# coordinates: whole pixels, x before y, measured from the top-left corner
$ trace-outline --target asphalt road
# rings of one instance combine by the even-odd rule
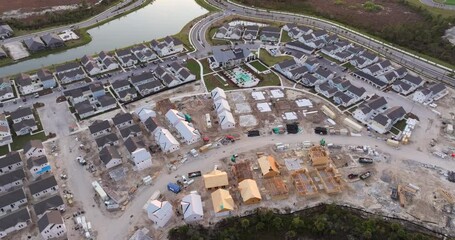
[[[455,11],[455,5],[451,5],[443,4],[435,2],[432,0],[420,0],[420,2],[426,5],[433,7],[440,8],[440,9],[453,10]],[[455,12],[454,13],[455,15]]]
[[[212,0],[207,0],[212,4],[220,8],[232,11],[239,15],[264,19],[273,21],[292,22],[308,25],[326,30],[335,33],[363,46],[367,47],[384,55],[388,58],[413,70],[420,74],[435,80],[440,80],[452,86],[455,86],[455,78],[446,76],[451,73],[447,70],[429,63],[422,59],[419,59],[388,47],[383,44],[376,41],[373,41],[355,32],[344,28],[342,29],[324,21],[315,18],[287,13],[281,13],[257,9],[251,9],[241,6],[239,6],[228,1],[219,2]]]
[[[58,27],[45,30],[28,34],[6,39],[1,42],[3,44],[11,42],[22,41],[26,39],[31,37],[44,35],[48,33],[58,33],[71,28],[76,29],[81,28],[85,28],[107,19],[112,18],[122,13],[130,10],[139,6],[143,4],[145,0],[125,0],[120,3],[91,18],[81,22]],[[135,2],[123,8],[121,7],[131,3],[133,1]],[[118,10],[119,8],[123,9]]]

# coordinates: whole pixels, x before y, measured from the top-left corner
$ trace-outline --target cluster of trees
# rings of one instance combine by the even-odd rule
[[[83,1],[80,6],[76,9],[72,10],[68,10],[53,12],[48,12],[42,15],[38,16],[34,16],[29,19],[7,19],[4,21],[15,29],[22,30],[33,30],[55,26],[69,24],[78,22],[82,20],[98,14],[105,10],[118,0],[103,0],[100,4],[93,6],[89,6],[86,1]]]
[[[437,238],[419,233],[411,232],[398,223],[394,222],[387,222],[381,219],[372,217],[365,218],[353,212],[334,205],[324,205],[318,208],[297,213],[284,215],[278,214],[270,210],[260,209],[253,214],[244,218],[234,217],[228,218],[221,221],[214,226],[208,229],[198,225],[186,225],[172,229],[169,233],[169,239],[174,240],[180,240],[187,239],[191,240],[210,239],[218,239],[222,240],[233,239],[282,239],[291,240],[300,238],[309,239],[392,239],[414,240],[435,239]]]
[[[362,30],[368,33],[382,38],[387,41],[429,56],[440,59],[449,63],[455,66],[455,46],[443,37],[447,29],[455,25],[455,16],[449,18],[445,18],[440,15],[435,15],[431,13],[426,9],[421,7],[416,7],[408,2],[408,0],[396,0],[401,4],[406,5],[410,11],[416,12],[421,16],[422,20],[417,22],[408,24],[392,23],[388,26],[378,26],[374,24],[366,24],[354,22],[348,17],[339,17],[331,13],[329,9],[315,7],[305,0],[236,0],[247,6],[255,5],[270,9],[302,13],[315,15],[342,23]],[[382,6],[375,4],[371,1],[366,1],[363,7],[376,11]],[[354,9],[350,11],[358,11]],[[338,3],[335,0],[334,4]]]

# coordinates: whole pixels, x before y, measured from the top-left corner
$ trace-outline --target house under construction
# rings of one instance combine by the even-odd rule
[[[291,174],[292,179],[298,193],[299,194],[305,196],[313,196],[323,191],[329,194],[332,194],[341,192],[341,184],[342,182],[341,175],[335,167],[330,164],[327,167],[323,168],[309,170],[305,168],[301,170],[296,171]]]
[[[286,184],[282,179],[281,177],[271,177],[273,178],[264,179],[263,181],[263,185],[264,187],[267,191],[272,200],[280,200],[288,198],[289,194],[289,190]]]
[[[318,169],[327,167],[329,163],[329,154],[327,150],[322,146],[314,146],[310,148],[308,153],[310,162],[313,167],[318,168]]]
[[[238,162],[240,163],[236,163],[232,168],[233,172],[235,175],[237,179],[238,184],[239,183],[244,180],[247,179],[253,179],[253,175],[251,170],[250,163],[248,162]]]

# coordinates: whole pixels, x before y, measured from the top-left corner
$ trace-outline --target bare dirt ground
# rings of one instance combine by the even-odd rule
[[[4,14],[2,13],[15,10],[19,10],[23,12],[38,11],[57,6],[63,6],[67,5],[80,4],[84,0],[16,0],[12,1],[0,1],[0,14]],[[88,4],[93,4],[99,1],[97,0],[86,0],[85,2]]]

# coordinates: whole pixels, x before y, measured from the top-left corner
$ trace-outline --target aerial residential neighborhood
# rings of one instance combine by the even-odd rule
[[[88,1],[70,0],[66,1],[10,1],[0,5],[0,186],[0,239],[98,239],[102,240],[201,239],[452,239],[455,235],[455,113],[452,106],[455,98],[454,5],[453,0],[409,2],[395,1],[274,1],[164,0]]]

